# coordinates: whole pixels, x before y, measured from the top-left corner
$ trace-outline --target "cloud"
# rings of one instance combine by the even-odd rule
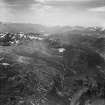
[[[88,9],[88,11],[97,12],[105,12],[105,5],[104,7],[100,7],[92,8]]]
[[[92,8],[101,7],[105,5],[105,0],[34,0],[41,3],[45,5],[49,5],[59,7],[63,8],[61,7],[71,7],[80,9],[84,10],[85,9]]]
[[[97,6],[98,8],[100,7],[101,9],[102,10],[98,9],[97,11],[103,11],[103,9],[105,5],[105,4],[104,0],[0,0],[0,20],[4,20],[4,19],[9,21],[10,22],[28,22],[37,24],[50,25],[48,26],[55,25],[81,25],[85,26],[94,25],[102,25],[104,20],[105,20],[105,16],[104,12],[100,13],[101,12],[96,12],[96,10]],[[94,13],[90,11],[95,11]],[[102,6],[103,8],[101,8]],[[78,20],[77,18],[78,16]],[[1,2],[2,1],[4,2]]]
[[[59,2],[63,1],[67,1],[78,2],[82,2],[86,1],[84,2],[91,1],[93,0],[35,0],[41,2],[46,2],[55,1],[59,1]]]
[[[35,0],[35,1],[43,3],[47,1],[45,0]]]
[[[39,4],[33,4],[30,9],[33,10],[43,10],[41,9],[45,10],[49,10],[53,8],[52,6]]]
[[[104,0],[2,0],[6,3],[7,7],[8,7],[12,9],[13,11],[16,10],[22,12],[20,11],[26,10],[26,11],[31,8],[31,6],[39,4],[41,5],[45,5],[54,6],[55,8],[55,6],[59,8],[59,7],[63,8],[61,7],[68,7],[79,8],[83,10],[83,9],[87,8],[91,8],[100,7],[104,5],[105,4]]]
[[[21,10],[21,11],[25,9],[27,10],[33,3],[36,3],[35,0],[3,0],[7,7],[12,9],[13,10],[18,10],[16,11]]]
[[[4,2],[2,1],[4,0],[0,0],[0,21],[5,22],[10,20],[11,18],[10,19],[11,15],[10,13],[9,15],[9,12],[10,10],[6,8],[6,6]]]

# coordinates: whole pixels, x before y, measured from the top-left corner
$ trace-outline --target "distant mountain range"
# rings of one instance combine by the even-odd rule
[[[44,28],[42,25],[35,24],[31,24],[19,23],[0,23],[0,32],[14,32],[12,33],[21,32],[38,32]]]
[[[1,21],[0,26],[0,32],[10,32],[14,33],[21,32],[33,32],[48,33],[52,33],[50,34],[54,33],[52,34],[58,33],[62,33],[72,31],[76,31],[74,32],[79,31],[81,32],[82,31],[94,31],[95,29],[95,27],[89,27],[87,28],[78,26],[72,27],[68,26],[64,26],[60,27],[62,26],[49,27],[38,24],[24,23],[2,23]]]

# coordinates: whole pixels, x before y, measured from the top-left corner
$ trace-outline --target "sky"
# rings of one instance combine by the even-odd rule
[[[2,22],[6,22],[29,23],[40,24],[50,26],[60,25],[62,26],[66,25],[73,26],[101,26],[105,27],[105,0],[0,0],[0,21]]]

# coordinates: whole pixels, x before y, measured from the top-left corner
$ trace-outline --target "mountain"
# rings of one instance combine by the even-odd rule
[[[54,26],[50,27],[41,25],[39,24],[25,23],[4,23],[0,22],[0,32],[8,32],[12,33],[23,32],[34,32],[45,33],[56,34],[57,33],[58,34],[65,33],[63,34],[68,33],[75,33],[73,34],[82,33],[87,33],[85,32],[90,33],[92,33],[93,31],[93,33],[97,31],[105,31],[100,29],[102,28],[94,27],[89,27],[85,28],[87,27],[76,26],[72,27],[68,26]]]
[[[1,23],[0,26],[0,32],[10,32],[14,33],[21,32],[38,32],[44,28],[42,25],[34,24],[18,23]]]
[[[96,28],[92,27],[88,28],[78,27],[58,27],[60,26],[53,27],[45,27],[40,25],[34,24],[7,23],[3,24],[1,22],[1,30],[4,31],[15,32],[22,31],[23,33],[18,34],[19,33],[1,33],[1,40],[4,44],[12,41],[10,37],[14,37],[14,41],[21,41],[17,44],[13,44],[2,46],[0,46],[0,101],[1,105],[59,105],[77,105],[76,103],[80,103],[78,105],[85,105],[90,103],[88,102],[93,102],[89,105],[97,105],[94,103],[102,103],[104,105],[105,95],[105,54],[104,56],[105,48],[105,38],[101,36],[104,35],[100,28]],[[30,36],[38,34],[35,32],[48,32],[53,35],[44,38],[44,40],[33,39],[29,39],[29,35]],[[63,48],[65,52],[59,52],[59,48]],[[35,34],[28,33],[24,33],[24,32],[29,32],[34,30]],[[28,38],[24,37],[28,34]],[[41,36],[36,35],[40,38]],[[19,38],[16,37],[19,36]]]

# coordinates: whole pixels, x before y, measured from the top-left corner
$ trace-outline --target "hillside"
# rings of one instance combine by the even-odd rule
[[[14,33],[1,33],[0,36],[0,105],[86,105],[90,103],[90,105],[99,105],[104,105],[105,101],[105,57],[104,53],[105,43],[104,31],[100,30],[91,31],[84,28],[82,30],[79,26],[79,29],[76,28],[71,30],[67,29],[67,27],[61,32],[57,32],[47,36],[44,34],[37,32],[26,33],[22,32]]]

